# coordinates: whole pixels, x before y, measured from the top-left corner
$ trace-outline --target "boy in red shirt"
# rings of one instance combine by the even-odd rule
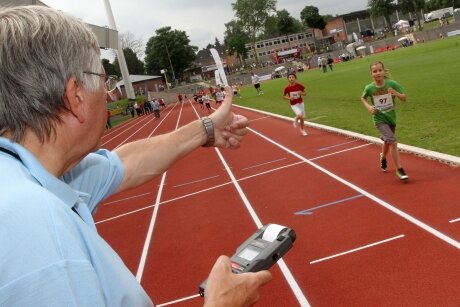
[[[291,72],[288,74],[288,78],[289,84],[285,87],[283,95],[283,99],[289,100],[292,109],[296,115],[293,122],[293,126],[296,127],[300,124],[300,131],[303,136],[308,135],[304,128],[304,120],[305,112],[304,103],[302,97],[306,95],[305,88],[302,84],[298,83],[297,82],[295,73]]]

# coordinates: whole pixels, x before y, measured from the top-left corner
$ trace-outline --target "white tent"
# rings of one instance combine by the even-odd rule
[[[398,22],[394,24],[394,27],[399,28],[405,28],[409,27],[409,22],[405,20],[399,20]]]
[[[278,72],[283,71],[281,70],[287,69],[283,66],[280,66],[276,68],[275,71]]]

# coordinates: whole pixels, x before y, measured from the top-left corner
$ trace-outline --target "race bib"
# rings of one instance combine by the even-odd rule
[[[292,100],[299,99],[300,97],[299,92],[295,91],[297,92],[290,92],[290,97]]]
[[[382,112],[388,112],[392,110],[394,105],[393,102],[392,95],[388,93],[389,94],[379,95],[373,97],[374,103],[375,108]]]

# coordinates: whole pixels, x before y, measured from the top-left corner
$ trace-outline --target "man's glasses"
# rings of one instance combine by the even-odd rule
[[[96,75],[105,79],[105,88],[107,92],[111,92],[116,89],[117,85],[117,81],[118,77],[115,75],[108,75],[100,73],[91,72],[87,71],[85,71],[82,73]]]

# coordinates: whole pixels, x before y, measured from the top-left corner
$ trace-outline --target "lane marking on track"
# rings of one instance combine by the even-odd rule
[[[253,129],[248,127],[247,129],[258,135],[269,142],[291,154],[297,157],[301,160],[329,176],[354,190],[363,195],[369,198],[383,207],[391,211],[397,215],[405,219],[411,223],[430,233],[436,237],[458,249],[460,249],[460,243],[454,239],[423,222],[419,220],[405,212],[397,208],[372,194],[363,189],[340,177],[328,170],[282,145],[278,143],[264,135],[258,132]]]
[[[149,205],[135,210],[124,213],[119,215],[113,216],[113,217],[98,221],[99,222],[95,222],[95,224],[98,224],[110,221],[126,216],[137,213],[138,212],[146,210],[155,206],[157,205]]]
[[[352,141],[346,142],[337,144],[332,146],[319,148],[318,151],[326,151],[332,148],[338,147],[341,146],[348,144],[357,142],[359,140],[354,140]]]
[[[149,117],[144,117],[140,119],[133,120],[127,124],[124,128],[125,129],[118,129],[109,134],[104,135],[103,137],[107,137],[112,136],[108,139],[103,139],[102,138],[103,142],[101,145],[101,147],[112,141],[119,136],[123,134],[125,134],[127,129],[131,129],[144,123],[144,124],[141,128],[145,126],[145,121],[147,124],[153,120],[150,119],[149,121]]]
[[[277,159],[262,163],[261,163],[247,167],[241,169],[243,170],[246,170],[258,167],[260,166],[269,164],[277,162],[284,160],[286,160],[286,158],[279,158],[281,159]]]
[[[259,228],[263,227],[263,225],[252,206],[235,177],[233,173],[218,148],[214,147],[215,152],[216,152],[225,168],[233,184],[245,206],[257,227]],[[281,270],[290,287],[298,301],[301,306],[309,307],[310,305],[297,282],[294,278],[291,272],[285,263],[283,259],[278,259],[277,263]],[[192,107],[198,118],[199,116],[193,104]]]
[[[110,205],[112,204],[126,201],[141,197],[152,194],[151,192],[149,192],[140,194],[130,197],[128,197],[121,199],[108,202],[105,202],[104,205]]]
[[[456,218],[458,219],[454,219],[450,221],[449,222],[449,223],[453,223],[458,222],[460,221],[460,218]]]
[[[114,148],[114,150],[116,149],[131,139],[133,135],[142,130],[142,128],[143,128],[151,122],[155,120],[154,116],[152,119],[151,119],[146,123],[129,136],[126,138]],[[160,121],[152,132],[149,136],[149,137],[155,132],[157,128],[161,126],[161,125],[175,108],[175,106],[171,108],[171,110],[165,115],[167,116],[162,117],[161,121]]]
[[[216,189],[232,184],[232,182],[230,181],[222,184],[217,185],[204,189],[167,200],[165,200],[159,203],[161,205],[176,201],[182,199],[190,197]],[[279,167],[269,170],[255,174],[240,178],[236,181],[242,181],[267,174],[273,172],[281,170],[287,168],[302,164],[307,164],[303,161],[299,161],[291,164]],[[128,215],[133,214],[144,208],[140,208],[136,210],[125,213],[99,222],[100,223],[118,218],[119,217],[123,217]],[[350,148],[345,150],[339,151],[335,153],[332,153],[318,157],[310,159],[310,160],[314,160],[340,153],[351,150]],[[356,149],[367,146],[372,144],[361,145],[354,148]],[[146,208],[151,208],[152,205],[145,207]]]
[[[108,130],[106,130],[106,133],[102,136],[102,140],[116,133],[118,134],[115,136],[119,136],[122,133],[126,133],[126,130],[136,126],[138,125],[145,120],[149,118],[148,116],[142,116],[142,120],[139,120],[139,117],[128,120],[119,125]],[[163,112],[171,107],[172,106],[168,104],[168,105],[163,111]],[[106,140],[103,145],[112,140],[113,140],[113,136],[110,140]]]
[[[197,295],[194,295],[180,299],[168,302],[161,304],[155,305],[158,307],[166,306],[181,302],[192,299],[199,297],[201,296],[199,294],[195,294]]]
[[[136,278],[140,284],[142,277],[144,271],[149,249],[157,216],[158,216],[159,206],[164,185],[166,178],[167,171],[165,171],[162,176],[160,186],[158,187],[158,191],[152,216],[150,221],[149,226],[144,244],[138,268],[136,275]],[[183,105],[181,106],[176,124],[176,130],[178,129],[179,123],[181,117]],[[148,137],[151,137],[156,130],[171,112],[172,110],[165,117],[155,128]]]
[[[221,175],[217,175],[209,177],[208,177],[201,179],[185,183],[172,186],[174,187],[174,188],[196,183],[201,182],[212,179],[219,177]]]
[[[310,264],[313,264],[327,260],[339,257],[348,254],[356,252],[365,249],[379,245],[390,242],[391,241],[405,237],[405,236],[406,235],[403,234],[393,237],[380,241],[366,245],[343,252],[326,257],[312,261],[311,260]]]
[[[158,205],[160,201],[163,189],[163,184],[165,180],[167,172],[164,172],[162,176],[161,183],[158,192],[152,216],[149,225],[145,240],[143,249],[141,255],[136,276],[137,281],[140,283],[143,275],[150,245],[156,219],[158,215],[158,211],[160,206]]]
[[[363,197],[365,195],[360,194],[358,195],[357,195],[346,198],[331,202],[327,203],[308,209],[300,211],[293,213],[296,215],[309,215],[313,214],[313,211],[326,207],[342,203],[347,201],[356,199],[357,198]]]
[[[271,116],[263,116],[265,117],[261,117],[254,119],[248,121],[251,122],[252,122],[265,119],[267,118],[271,118]]]
[[[236,179],[218,148],[214,148],[225,167],[234,185],[238,192],[250,215],[257,226],[259,228],[263,227],[263,225],[249,201],[243,191],[241,187]],[[278,259],[277,263],[286,279],[292,290],[294,294],[301,306],[310,306],[310,305],[297,282],[288,268],[283,259]]]

